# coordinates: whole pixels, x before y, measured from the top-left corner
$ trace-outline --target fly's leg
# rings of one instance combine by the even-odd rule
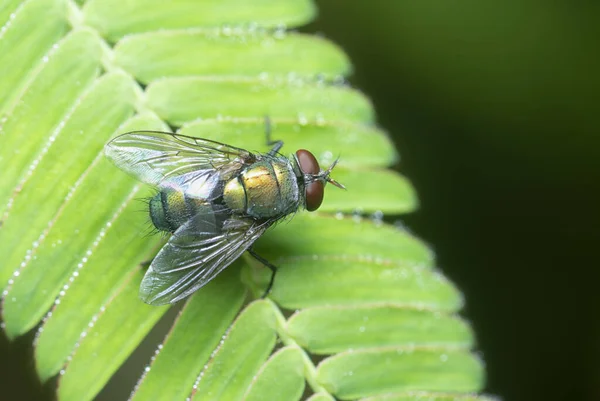
[[[274,282],[276,271],[277,273],[277,267],[272,264],[264,258],[257,254],[251,248],[247,250],[250,254],[252,256],[261,263],[265,266],[269,268],[272,272],[271,278],[265,292],[261,298],[266,298],[266,297],[270,292]]]
[[[273,148],[269,151],[268,155],[271,156],[275,156],[283,146],[283,144],[284,144],[282,140],[272,140],[271,137],[271,121],[269,117],[270,116],[265,116],[265,127],[266,141],[268,146],[273,146]]]

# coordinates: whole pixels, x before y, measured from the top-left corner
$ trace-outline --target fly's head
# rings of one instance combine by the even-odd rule
[[[325,170],[321,170],[318,162],[312,153],[304,149],[300,149],[295,154],[295,158],[298,166],[302,174],[305,189],[306,209],[309,211],[314,211],[318,209],[323,201],[325,184],[330,183],[338,188],[345,189],[343,185],[330,178],[330,174],[337,163],[338,159],[333,162],[330,167]]]

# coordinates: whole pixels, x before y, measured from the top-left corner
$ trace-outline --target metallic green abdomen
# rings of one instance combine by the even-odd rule
[[[174,232],[182,225],[191,219],[197,212],[199,207],[205,204],[205,201],[186,197],[183,192],[175,190],[163,190],[150,199],[149,206],[150,215],[152,222],[157,229],[161,231]]]
[[[226,183],[223,195],[224,202],[233,211],[240,214],[246,214],[257,219],[281,217],[298,209],[299,193],[295,175],[287,158],[267,158],[254,164],[237,176]]]

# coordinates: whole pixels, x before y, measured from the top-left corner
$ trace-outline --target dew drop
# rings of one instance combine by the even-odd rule
[[[374,212],[373,212],[371,216],[371,219],[377,224],[382,224],[384,216],[384,214],[382,211],[378,210]]]
[[[286,34],[286,30],[287,28],[285,24],[279,24],[276,28],[273,34],[273,36],[277,39],[281,39],[285,38]]]
[[[322,113],[317,113],[315,116],[315,122],[317,126],[324,126],[326,121]]]
[[[297,117],[298,123],[302,126],[304,126],[308,124],[308,120],[306,116],[302,113],[298,113]]]
[[[333,84],[339,86],[344,85],[346,82],[345,77],[341,75],[337,75],[339,76],[335,76],[333,80]]]

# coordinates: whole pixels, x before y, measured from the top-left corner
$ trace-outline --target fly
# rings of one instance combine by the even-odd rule
[[[267,143],[273,148],[267,153],[256,153],[211,140],[158,131],[133,131],[116,137],[105,146],[105,155],[118,167],[143,182],[157,187],[158,193],[148,201],[150,218],[157,230],[170,233],[171,237],[150,264],[140,286],[140,297],[144,302],[154,305],[174,303],[187,297],[205,285],[246,251],[273,272],[265,296],[271,289],[278,268],[252,250],[253,243],[273,224],[303,208],[309,211],[317,210],[323,201],[325,184],[330,183],[339,188],[345,187],[329,177],[338,160],[325,170],[321,169],[314,155],[309,151],[301,149],[287,159],[279,153],[284,141],[270,141],[269,127],[267,119]]]

